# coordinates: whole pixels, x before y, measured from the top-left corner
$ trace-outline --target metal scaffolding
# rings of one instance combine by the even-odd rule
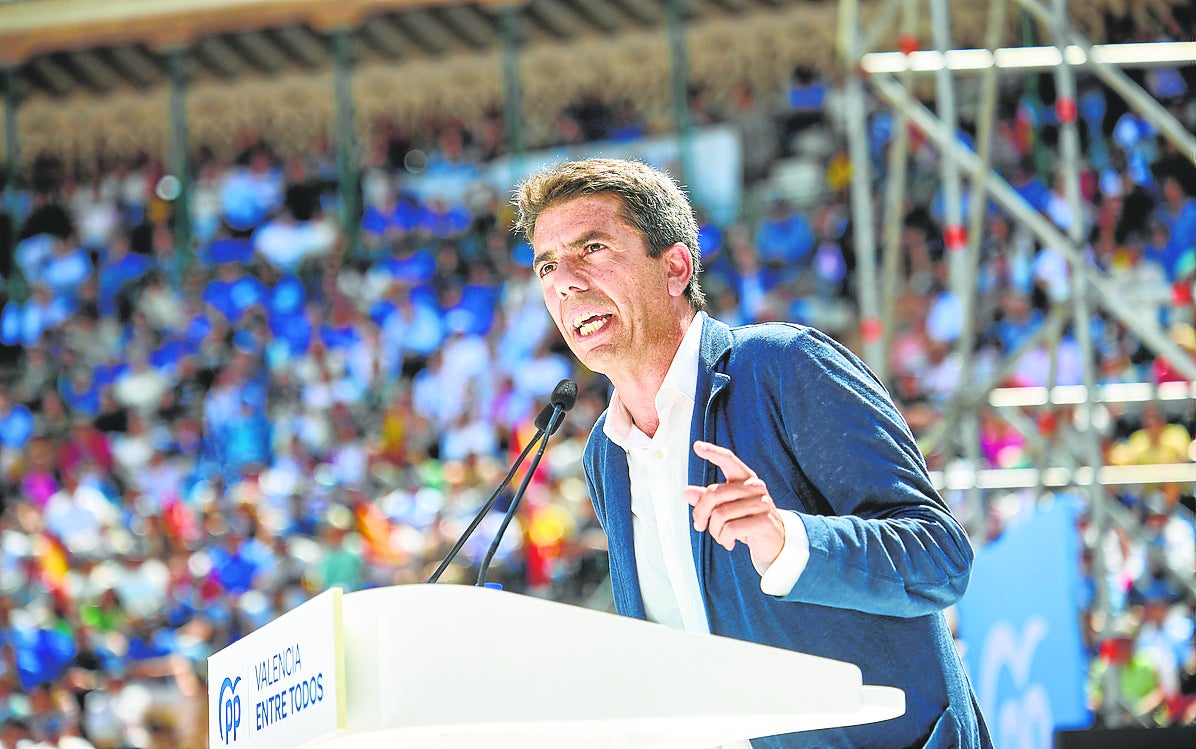
[[[1101,539],[1115,525],[1136,539],[1145,537],[1134,516],[1111,495],[1109,486],[1194,480],[1196,466],[1104,466],[1098,415],[1102,402],[1133,402],[1160,397],[1161,389],[1145,383],[1132,392],[1111,395],[1098,385],[1090,322],[1094,306],[1121,324],[1157,355],[1164,356],[1185,377],[1196,382],[1196,363],[1171,340],[1156,319],[1141,314],[1119,296],[1111,278],[1088,260],[1080,184],[1082,160],[1077,122],[1076,69],[1103,82],[1188,157],[1196,161],[1196,140],[1172,115],[1120,69],[1118,44],[1095,47],[1071,27],[1065,0],[1053,0],[1050,8],[1034,0],[1014,0],[1054,46],[1020,50],[1000,47],[1007,26],[1005,0],[991,2],[984,50],[952,49],[946,0],[928,0],[933,51],[922,51],[917,37],[919,0],[887,0],[870,25],[861,24],[859,0],[841,0],[840,53],[848,75],[845,110],[852,165],[852,220],[857,248],[871,249],[876,228],[871,206],[876,189],[867,163],[869,102],[866,87],[893,110],[893,126],[884,187],[883,252],[879,278],[861,271],[857,284],[865,359],[877,372],[885,373],[892,331],[876,327],[894,320],[895,301],[901,282],[898,271],[909,153],[908,125],[916,126],[938,147],[944,196],[944,236],[949,272],[948,291],[955,296],[963,324],[954,355],[960,357],[961,385],[940,420],[919,443],[926,454],[941,451],[952,459],[949,469],[936,475],[942,489],[966,492],[973,533],[983,530],[982,491],[1021,488],[1037,489],[1040,496],[1066,487],[1086,493],[1094,539]],[[985,206],[991,200],[1046,247],[1054,248],[1067,258],[1072,286],[1066,299],[1056,303],[1039,330],[1014,351],[1008,352],[984,381],[975,383],[976,281],[980,264]],[[1056,169],[1072,219],[1065,233],[1023,199],[991,165],[998,68],[1050,70],[1056,87],[1055,114],[1060,127]],[[983,470],[979,460],[979,417],[982,409],[991,408],[1033,443],[1043,441],[1035,425],[1019,408],[1057,408],[1065,402],[1077,412],[1071,438],[1045,452],[1037,467],[1018,471]],[[1070,324],[1084,362],[1082,387],[1044,390],[1033,404],[997,389],[1025,353],[1045,343],[1056,359],[1058,340]],[[981,75],[974,149],[959,140],[953,72]],[[1097,636],[1107,625],[1110,605],[1102,554],[1093,554],[1096,589],[1093,616]],[[935,75],[936,112],[921,103],[913,92],[918,72]],[[891,28],[900,4],[900,52],[875,52],[868,48]],[[1166,569],[1190,599],[1196,600],[1192,571]],[[1192,54],[1185,45],[1176,50],[1164,50],[1141,65],[1163,64]],[[871,254],[863,251],[857,260],[861,269],[872,264]],[[1055,383],[1058,367],[1052,361],[1048,382]],[[1177,396],[1187,400],[1196,397],[1190,387]],[[1065,465],[1047,465],[1048,457]],[[969,197],[965,215],[961,198]]]

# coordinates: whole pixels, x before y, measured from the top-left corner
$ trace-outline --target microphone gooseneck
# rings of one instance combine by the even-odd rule
[[[512,505],[517,505],[544,452],[548,437],[558,429],[563,420],[563,413],[573,407],[578,394],[577,384],[573,380],[565,379],[559,382],[550,396],[549,401],[537,415],[534,421],[537,431],[521,452],[499,485],[481,507],[435,571],[427,580],[429,584],[437,582],[470,537],[496,503],[503,490],[509,485],[514,475],[529,453],[539,444],[539,449],[525,477],[512,501]],[[497,547],[497,539],[487,556],[483,571],[483,576]],[[511,519],[506,516],[497,536],[500,539]]]
[[[555,387],[546,408],[551,407],[552,411],[543,430],[543,436],[538,449],[505,514],[502,522],[480,566],[476,586],[481,587],[485,585],[487,573],[504,535],[515,515],[519,505],[546,449],[549,437],[556,432],[563,421],[565,412],[574,407],[578,394],[578,386],[573,380],[563,379]]]
[[[546,439],[545,430],[554,410],[552,405],[546,404],[535,419],[537,431],[521,452],[502,481],[479,510],[432,575],[428,578],[427,583],[436,583],[473,533],[496,503],[503,490],[507,488],[519,467],[537,443]]]

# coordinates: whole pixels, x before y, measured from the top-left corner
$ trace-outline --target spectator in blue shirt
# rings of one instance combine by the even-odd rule
[[[1027,157],[1018,164],[1010,178],[1010,184],[1036,211],[1045,212],[1050,200],[1050,190],[1043,181],[1034,172],[1031,156]]]
[[[40,277],[32,280],[44,283],[51,289],[55,297],[72,300],[76,298],[79,286],[91,277],[93,268],[90,255],[87,251],[64,242],[56,242],[49,258],[42,270]]]
[[[63,241],[48,233],[38,233],[21,240],[14,249],[14,259],[17,266],[28,281],[32,282],[41,277],[43,269],[50,260],[55,244]]]
[[[422,361],[438,348],[444,337],[444,325],[438,310],[428,305],[414,303],[403,287],[397,284],[392,287],[390,298],[392,307],[382,320],[381,325],[383,368],[389,374],[396,376],[403,371],[405,362]]]
[[[420,225],[424,211],[410,196],[401,195],[392,188],[388,188],[382,204],[368,206],[364,212],[361,223],[363,245],[370,249],[385,247],[393,247],[404,237],[411,233]]]
[[[461,235],[470,228],[472,219],[467,209],[462,205],[439,198],[433,198],[429,203],[421,218],[421,228],[437,238],[445,239]]]
[[[346,350],[361,340],[356,328],[357,320],[359,314],[356,309],[347,299],[338,296],[332,303],[328,321],[320,329],[320,336],[329,350]]]
[[[32,436],[34,424],[33,415],[25,405],[11,402],[6,387],[0,387],[0,447],[9,450],[21,450]]]
[[[239,168],[227,181],[221,191],[220,197],[223,219],[237,232],[248,232],[255,228],[282,204],[283,186],[281,172],[271,164],[268,152],[263,147],[254,147],[249,153],[246,165]]]
[[[809,264],[815,244],[815,238],[808,220],[784,199],[777,199],[772,202],[767,215],[756,231],[755,242],[760,259],[771,277],[771,285],[795,277],[805,271]]]
[[[457,327],[465,331],[479,335],[487,335],[494,320],[495,305],[497,300],[497,291],[484,277],[478,266],[471,268],[471,279],[469,283],[453,283],[442,289],[440,296],[442,315],[447,324],[452,320],[458,320]]]
[[[269,293],[265,286],[257,277],[246,275],[240,265],[235,263],[223,263],[218,268],[217,277],[208,283],[202,294],[203,301],[217,311],[230,323],[236,323],[248,309],[255,306],[264,308],[268,301]]]
[[[1003,352],[1008,355],[1044,324],[1043,314],[1032,305],[1028,296],[1016,291],[1007,291],[1002,297],[1001,302],[1002,318],[994,324],[991,335],[999,342]]]
[[[309,344],[312,329],[306,313],[307,293],[302,281],[293,275],[285,275],[276,278],[270,288],[267,303],[267,321],[272,339],[267,345],[267,350],[272,366],[289,361],[306,350]]]
[[[70,301],[64,298],[56,298],[50,288],[44,284],[38,283],[33,288],[32,296],[24,304],[9,300],[0,316],[0,342],[6,345],[22,345],[28,347],[36,346],[41,340],[44,332],[55,328],[69,318],[74,309]]]
[[[1173,175],[1166,175],[1161,180],[1162,200],[1155,214],[1166,228],[1169,236],[1163,250],[1163,255],[1172,260],[1172,264],[1196,246],[1196,199],[1189,196],[1178,178]]]
[[[1132,111],[1127,111],[1119,117],[1113,128],[1112,139],[1122,150],[1126,159],[1127,173],[1136,184],[1150,188],[1154,183],[1151,167],[1158,160],[1157,131],[1149,120]]]
[[[257,560],[247,547],[247,539],[234,529],[230,529],[226,534],[221,545],[212,547],[209,551],[212,563],[212,572],[223,590],[228,593],[239,594],[249,590],[252,585],[254,577],[261,571]]]
[[[226,469],[233,473],[238,473],[248,466],[260,468],[269,465],[272,459],[271,440],[271,425],[265,414],[258,409],[252,408],[247,402],[242,402],[239,409],[231,417],[225,425],[222,438],[225,442]]]
[[[119,236],[114,241],[105,258],[101,261],[98,276],[98,307],[101,315],[108,317],[114,316],[117,311],[117,299],[126,285],[138,280],[151,270],[153,263],[147,256],[129,251],[128,240],[123,236]]]
[[[388,254],[376,263],[368,272],[368,278],[372,284],[384,288],[392,282],[399,282],[412,286],[416,286],[429,283],[436,273],[437,267],[436,257],[428,248],[416,246],[409,238],[398,243],[393,254]]]
[[[59,378],[59,392],[67,406],[74,412],[94,417],[100,412],[101,386],[95,382],[92,371],[87,367],[77,366],[72,369],[68,375],[64,375]]]
[[[300,356],[307,350],[311,342],[312,332],[311,324],[305,314],[279,314],[271,313],[269,324],[272,339],[267,346],[268,355],[272,364],[276,366],[291,361]]]
[[[307,298],[307,291],[301,280],[293,275],[278,275],[271,284],[267,306],[267,311],[271,317],[277,316],[304,315]]]
[[[727,286],[735,283],[737,273],[725,244],[723,230],[702,211],[698,210],[696,214],[699,224],[698,242],[701,255],[702,270],[707,279],[718,279],[717,283]]]
[[[252,262],[254,253],[253,243],[247,238],[220,237],[212,241],[204,255],[204,259],[207,265],[214,267],[226,263],[238,263],[247,264]]]

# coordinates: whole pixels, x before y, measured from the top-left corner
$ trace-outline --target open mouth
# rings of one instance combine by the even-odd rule
[[[583,338],[592,335],[602,329],[613,316],[609,314],[593,314],[595,315],[581,316],[573,320],[573,328],[577,332],[578,336]]]

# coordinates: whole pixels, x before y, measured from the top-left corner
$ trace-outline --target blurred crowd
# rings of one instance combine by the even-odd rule
[[[205,657],[322,590],[423,582],[533,434],[532,418],[560,378],[576,377],[582,394],[536,475],[491,575],[511,590],[602,607],[606,551],[581,479],[580,457],[586,434],[608,398],[605,382],[578,368],[552,328],[530,269],[531,249],[512,234],[505,190],[479,181],[458,195],[429,195],[410,188],[415,176],[483,163],[504,153],[494,117],[477,123],[430,119],[417,134],[381,122],[362,161],[360,225],[341,225],[333,158],[318,142],[301,158],[280,158],[271,144],[246,134],[237,153],[196,152],[189,218],[195,243],[176,246],[178,183],[150,156],[85,167],[43,154],[20,183],[19,239],[0,262],[8,286],[0,313],[4,366],[0,394],[0,746],[142,747],[203,745]],[[723,102],[696,86],[689,94],[694,124],[732,123],[743,136],[748,203],[740,220],[721,226],[700,214],[705,285],[714,315],[733,323],[780,319],[814,324],[857,348],[857,293],[840,84],[813,71],[797,70],[781,94],[741,85]],[[1105,90],[1086,81],[1079,103],[1083,124],[1082,210],[1077,216],[1065,200],[1049,94],[1009,80],[1003,88],[993,143],[994,166],[1032,206],[1062,228],[1083,224],[1089,262],[1107,272],[1136,311],[1157,321],[1181,350],[1195,356],[1196,170],[1151,127]],[[1121,674],[1119,709],[1141,724],[1196,722],[1196,653],[1192,646],[1196,543],[1191,482],[1149,480],[1119,488],[1118,501],[1141,521],[1140,535],[1118,530],[1085,541],[1109,571],[1114,638],[1091,638],[1095,708],[1111,665]],[[959,290],[950,288],[938,151],[913,131],[887,384],[919,437],[941,420],[964,371]],[[1045,335],[1052,311],[1070,300],[1073,274],[1064,258],[991,204],[985,208],[972,378],[983,382],[1016,350],[1025,350],[1000,385],[1080,384],[1085,363],[1074,325]],[[1192,463],[1196,417],[1190,400],[1102,405],[1100,429],[1107,463],[1142,466]],[[1068,410],[985,411],[979,424],[982,468],[1034,467],[1068,451],[1075,435]],[[1182,368],[1144,347],[1120,320],[1098,312],[1089,323],[1101,383],[1182,383]],[[565,111],[550,146],[647,135],[633,103],[586,100]],[[979,510],[949,495],[962,519],[990,540],[1025,513],[1030,494],[991,491]],[[1158,69],[1142,81],[1187,127],[1196,130],[1192,72]],[[883,204],[893,116],[877,106],[868,119],[876,205]],[[471,580],[501,516],[491,513],[445,580]],[[949,467],[961,455],[947,447],[927,456],[934,469]]]

